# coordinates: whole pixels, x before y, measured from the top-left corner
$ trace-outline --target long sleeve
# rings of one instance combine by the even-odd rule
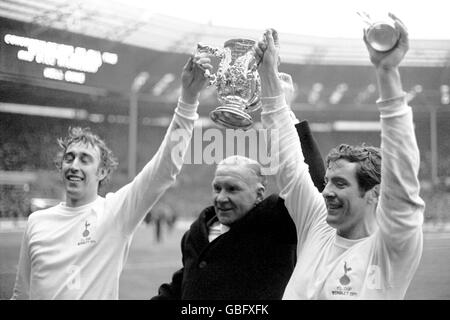
[[[22,240],[19,259],[18,268],[12,297],[10,298],[13,300],[22,300],[29,299],[31,265],[29,253],[28,238],[28,226],[24,233]]]
[[[280,190],[280,197],[285,200],[285,205],[289,212],[296,226],[299,242],[299,250],[308,233],[311,226],[325,220],[326,210],[322,195],[315,186],[311,178],[308,166],[305,162],[298,136],[290,111],[285,102],[284,94],[277,97],[262,98],[263,108],[261,115],[262,122],[264,127],[270,130],[278,130],[278,144],[273,144],[271,152],[278,154],[278,165],[275,171],[277,184]]]
[[[422,232],[421,227],[423,222],[424,202],[419,196],[420,186],[418,178],[418,173],[420,161],[418,148],[414,131],[412,115],[412,110],[406,103],[405,96],[389,101],[378,103],[382,127],[381,140],[382,161],[380,199],[377,211],[377,218],[382,236],[388,247],[393,253],[406,254],[411,250],[419,257],[422,249]]]
[[[114,193],[109,194],[105,197],[110,204],[111,211],[116,212],[119,223],[123,224],[124,229],[127,234],[131,234],[145,216],[160,197],[175,181],[176,177],[180,171],[183,163],[185,154],[189,145],[195,121],[198,117],[196,110],[198,105],[188,105],[179,100],[175,113],[164,138],[157,152],[136,177],[133,181]]]
[[[309,124],[305,119],[295,125],[301,144],[302,153],[304,157],[306,163],[309,167],[309,172],[314,184],[320,193],[324,188],[324,184],[325,168],[323,159],[320,153],[319,148],[315,139],[310,130]]]

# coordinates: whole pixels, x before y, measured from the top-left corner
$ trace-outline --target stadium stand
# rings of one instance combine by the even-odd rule
[[[26,216],[31,213],[32,198],[61,199],[61,188],[54,163],[59,150],[55,139],[66,134],[69,126],[88,126],[107,141],[119,160],[119,166],[112,179],[101,192],[115,190],[127,182],[128,142],[128,110],[130,102],[130,86],[135,75],[146,70],[150,76],[139,92],[139,114],[137,168],[140,169],[155,152],[163,136],[179,93],[179,72],[198,41],[218,46],[226,39],[238,36],[259,37],[260,31],[209,26],[206,30],[193,23],[158,16],[152,22],[161,33],[158,39],[148,36],[144,39],[136,37],[130,28],[130,38],[118,35],[97,40],[90,34],[79,34],[36,24],[38,20],[24,22],[0,18],[2,36],[7,32],[67,43],[73,42],[88,47],[106,48],[119,53],[119,61],[116,67],[105,67],[96,74],[90,74],[84,85],[46,79],[41,74],[42,64],[27,64],[16,59],[18,48],[0,47],[0,204],[0,216]],[[375,81],[360,40],[328,39],[282,34],[283,40],[281,71],[290,73],[297,89],[292,108],[298,117],[309,119],[324,156],[330,148],[341,142],[379,144],[379,130],[371,125],[379,120],[375,102],[378,96],[374,88]],[[448,124],[450,120],[450,100],[448,90],[450,83],[450,41],[413,41],[411,51],[402,70],[405,90],[409,93],[410,103],[414,109],[414,118],[422,162],[420,175],[425,191],[434,173],[445,186],[450,176],[450,152]],[[210,183],[215,167],[204,164],[196,165],[186,164],[176,184],[168,191],[167,198],[181,215],[192,216],[209,203]],[[203,119],[207,119],[209,112],[218,106],[213,86],[202,95],[199,112]],[[437,147],[437,172],[433,173],[432,139],[433,131],[436,135]],[[17,173],[14,182],[5,178],[6,173]],[[143,40],[139,48],[131,44]],[[35,175],[23,180],[27,172]],[[259,120],[259,111],[253,117]],[[152,26],[146,26],[148,33]]]

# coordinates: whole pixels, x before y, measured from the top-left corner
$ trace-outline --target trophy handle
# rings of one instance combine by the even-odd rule
[[[208,86],[215,85],[217,82],[217,76],[216,74],[212,74],[209,70],[204,70],[205,74],[204,72],[205,78],[206,76],[209,80]]]
[[[206,53],[206,54],[221,58],[222,59],[225,55],[224,51],[219,48],[206,45],[199,43],[198,42],[197,47],[196,54],[202,53]],[[209,70],[205,70],[205,75],[209,80],[209,86],[216,84],[217,80],[217,75],[214,73],[209,72]]]
[[[357,11],[356,13],[359,15],[363,23],[364,22],[369,28],[373,23],[373,22],[369,14],[363,11]]]

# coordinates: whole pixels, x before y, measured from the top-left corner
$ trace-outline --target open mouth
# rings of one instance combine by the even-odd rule
[[[326,205],[329,210],[334,210],[342,208],[342,206],[340,202],[334,201],[330,202],[328,201],[327,200]]]
[[[74,175],[67,175],[66,178],[68,181],[75,182],[83,181],[84,179],[82,177]]]

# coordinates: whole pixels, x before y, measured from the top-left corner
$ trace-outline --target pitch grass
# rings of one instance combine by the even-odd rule
[[[143,225],[138,228],[131,246],[129,256],[121,277],[119,298],[126,300],[146,300],[157,294],[157,289],[161,283],[170,281],[173,273],[181,267],[180,240],[188,224],[180,222],[172,231],[163,230],[163,237],[161,242],[157,242],[153,225]],[[406,299],[450,299],[450,274],[447,269],[450,264],[450,233],[427,233],[424,238],[424,250],[421,263],[406,295]],[[9,299],[12,293],[22,234],[21,232],[0,232],[0,299]]]

